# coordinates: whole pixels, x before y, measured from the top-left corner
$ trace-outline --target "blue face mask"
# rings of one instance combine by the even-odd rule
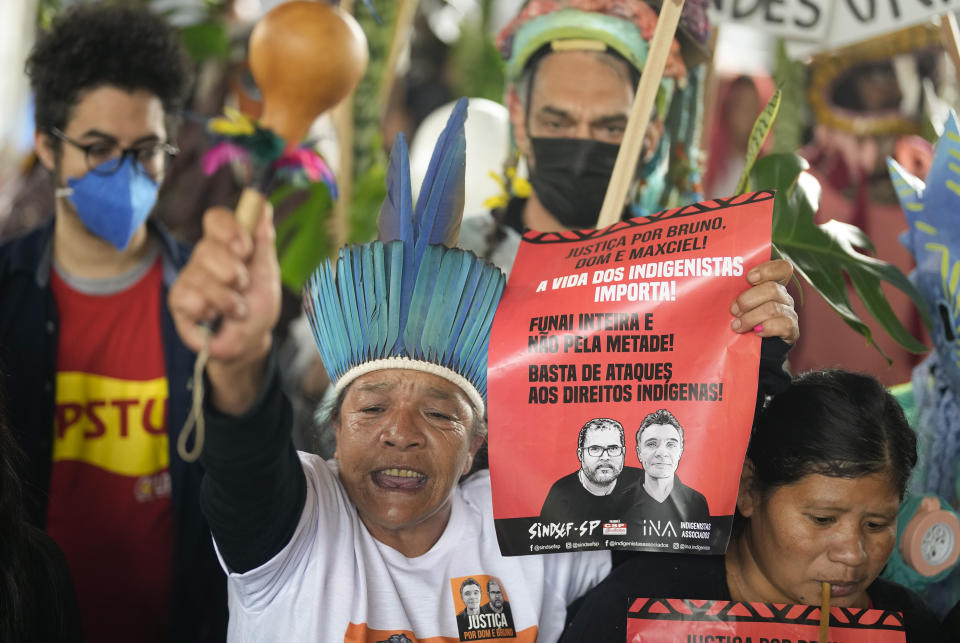
[[[67,180],[68,188],[57,189],[57,197],[67,196],[74,207],[79,217],[89,231],[101,238],[107,240],[119,250],[125,249],[136,231],[145,220],[156,202],[159,185],[141,169],[137,168],[136,162],[128,156],[117,170],[111,174],[105,175],[90,171],[79,179],[71,178]]]

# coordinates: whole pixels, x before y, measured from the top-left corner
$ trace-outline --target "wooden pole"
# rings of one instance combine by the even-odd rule
[[[697,150],[704,161],[702,165],[703,174],[705,175],[709,149],[709,137],[717,117],[715,109],[718,95],[720,82],[716,67],[716,49],[722,25],[717,24],[712,28],[708,44],[710,59],[707,65],[706,77],[704,81],[704,89],[703,112],[705,116],[701,122],[701,128],[699,133]]]
[[[349,210],[352,199],[352,190],[354,167],[354,156],[353,149],[355,128],[354,123],[354,94],[352,93],[334,108],[333,119],[338,139],[338,174],[337,178],[338,196],[333,209],[333,216],[331,220],[331,233],[334,241],[333,248],[339,248],[345,245],[348,237],[348,220]],[[342,0],[341,5],[342,10],[352,15],[353,11],[353,0]]]
[[[954,69],[958,84],[960,87],[960,34],[955,16],[951,10],[942,16],[940,23],[944,46],[953,63]]]
[[[640,156],[644,136],[648,127],[656,96],[665,68],[667,59],[679,22],[685,0],[663,0],[657,24],[637,89],[636,95],[623,139],[619,151],[597,224],[597,228],[603,228],[619,221]]]
[[[389,103],[398,72],[397,67],[400,57],[410,40],[414,20],[418,6],[418,0],[399,0],[391,44],[380,87],[380,108],[384,115],[389,108]]]

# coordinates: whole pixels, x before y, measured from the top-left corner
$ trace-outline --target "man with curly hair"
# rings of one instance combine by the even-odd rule
[[[12,424],[27,457],[29,519],[46,530],[64,551],[77,590],[85,641],[211,641],[225,638],[225,586],[198,503],[200,470],[178,458],[175,446],[189,406],[193,354],[180,342],[165,304],[167,290],[189,254],[160,225],[148,220],[173,147],[174,128],[188,88],[190,69],[176,33],[165,21],[143,9],[96,5],[68,9],[37,42],[27,63],[36,105],[35,153],[52,175],[56,200],[54,221],[0,247],[0,374],[9,394]]]

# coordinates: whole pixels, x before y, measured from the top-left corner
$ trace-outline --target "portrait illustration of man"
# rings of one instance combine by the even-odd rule
[[[493,615],[497,618],[491,619],[491,626],[503,629],[506,628],[514,629],[514,624],[511,609],[509,603],[506,598],[500,581],[496,578],[490,578],[486,583],[487,590],[488,602],[482,605],[480,609],[480,614]]]
[[[465,579],[460,586],[460,595],[466,608],[457,614],[457,619],[458,627],[461,632],[471,629],[469,616],[476,616],[480,614],[480,606],[482,595],[481,587],[478,581],[471,577]]]
[[[559,479],[552,486],[541,509],[540,518],[542,522],[556,522],[621,519],[628,509],[632,494],[629,489],[641,478],[641,472],[638,468],[624,466],[626,447],[624,429],[620,422],[607,418],[595,418],[588,421],[581,427],[578,437],[577,457],[581,466],[578,470]]]
[[[672,521],[675,529],[680,521],[708,521],[710,516],[708,504],[703,494],[685,485],[676,474],[684,448],[684,431],[676,417],[666,409],[661,409],[647,415],[636,432],[636,447],[638,458],[642,465],[642,483],[635,485],[631,508],[627,515],[627,523],[635,524],[645,519],[657,521]]]

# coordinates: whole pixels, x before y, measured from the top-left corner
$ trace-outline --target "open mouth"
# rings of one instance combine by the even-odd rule
[[[373,472],[372,476],[374,483],[381,487],[386,489],[409,490],[416,490],[422,488],[426,483],[428,478],[425,474],[411,469],[398,467],[394,467]]]

